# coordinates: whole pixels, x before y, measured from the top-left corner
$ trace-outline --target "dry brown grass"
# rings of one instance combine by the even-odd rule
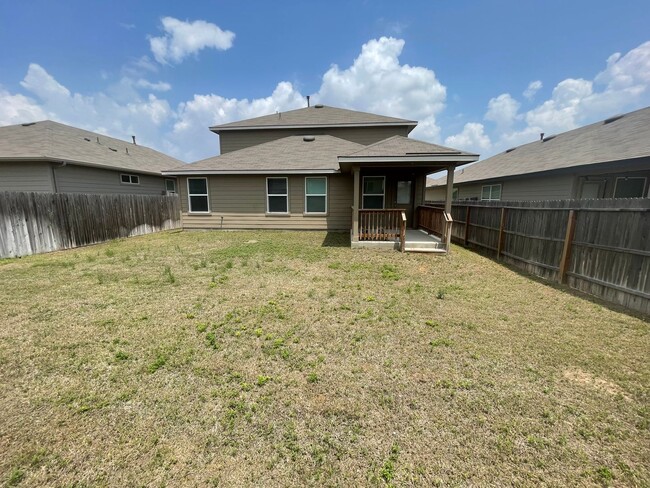
[[[2,321],[0,328],[0,482],[8,484],[67,486],[281,486],[584,485],[605,484],[643,486],[650,483],[648,322],[528,278],[459,247],[448,257],[348,249],[344,237],[319,233],[249,232],[185,232],[159,234],[76,250],[0,262]]]

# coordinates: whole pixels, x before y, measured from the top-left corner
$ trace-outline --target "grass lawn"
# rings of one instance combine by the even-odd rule
[[[178,232],[163,233],[47,255],[0,261],[0,390],[0,484],[32,486],[281,486],[590,485],[647,486],[650,482],[649,322],[522,275],[481,256],[455,246],[450,256],[349,249],[346,236],[317,233],[263,232]]]

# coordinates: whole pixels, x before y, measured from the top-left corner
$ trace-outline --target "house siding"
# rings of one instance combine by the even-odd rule
[[[305,129],[284,129],[225,131],[219,134],[220,150],[222,154],[286,137],[297,135],[326,134],[360,144],[367,145],[375,143],[395,135],[408,136],[408,127],[373,127],[339,128],[333,127]]]
[[[0,191],[17,191],[40,192],[53,192],[52,173],[50,164],[42,162],[0,162]]]
[[[131,171],[108,170],[97,168],[73,165],[55,168],[56,183],[58,192],[63,193],[119,194],[146,194],[159,195],[163,193],[165,189],[164,178],[160,176],[141,174]],[[139,185],[122,184],[120,180],[120,174],[137,174],[140,181]]]
[[[458,189],[458,200],[481,200],[482,188],[485,185],[501,184],[501,201],[547,200],[569,199],[573,197],[575,179],[575,175],[562,175],[560,176],[535,177],[516,179],[510,179],[505,181],[495,180],[487,182],[483,182],[453,185]],[[427,189],[426,196],[427,201],[437,201],[444,200],[446,188],[440,187]]]
[[[328,214],[323,216],[304,215],[304,199],[305,175],[288,175],[289,195],[289,215],[266,215],[266,175],[212,175],[207,177],[210,207],[210,214],[193,214],[188,211],[187,177],[179,177],[179,190],[181,198],[183,228],[264,229],[337,230],[348,230],[351,225],[351,209],[353,197],[353,181],[349,175],[328,175]]]

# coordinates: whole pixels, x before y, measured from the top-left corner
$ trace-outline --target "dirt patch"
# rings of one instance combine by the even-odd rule
[[[593,375],[578,368],[564,371],[563,376],[565,379],[589,388],[593,388],[607,393],[613,395],[620,395],[630,402],[630,399],[617,384],[607,380],[593,376]]]

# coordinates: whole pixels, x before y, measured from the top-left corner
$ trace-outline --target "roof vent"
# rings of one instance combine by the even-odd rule
[[[542,139],[542,142],[546,142],[551,140],[555,138],[556,136],[557,135],[552,135],[547,137],[546,137]]]
[[[35,125],[35,122],[30,122],[32,123],[26,123],[20,124],[25,127]]]
[[[617,115],[604,120],[603,125],[608,124],[618,120],[624,117],[624,115]]]
[[[507,153],[509,153],[515,150],[517,148],[515,147],[511,148],[510,148],[505,151]]]
[[[314,107],[315,108],[319,109],[324,107],[324,105],[322,104],[315,104]]]
[[[92,141],[91,140],[90,138],[86,137],[84,137],[84,140],[88,142]]]
[[[315,136],[311,135],[313,136],[303,136],[303,141],[306,142],[311,142],[315,141]]]
[[[109,147],[110,150],[114,152],[117,152],[117,149],[116,149]]]

